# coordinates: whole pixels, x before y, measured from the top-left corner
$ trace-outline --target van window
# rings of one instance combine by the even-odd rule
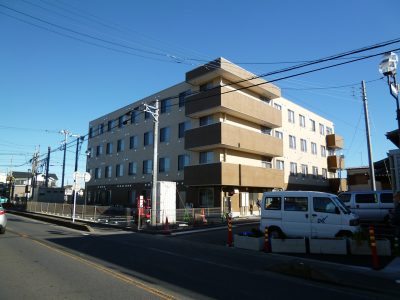
[[[336,206],[330,198],[326,197],[314,197],[313,200],[313,208],[315,212],[330,213],[336,213]]]
[[[393,194],[391,193],[383,193],[380,195],[380,199],[381,203],[391,203],[395,202],[393,200]]]
[[[355,197],[355,202],[358,203],[377,203],[376,195],[373,193],[369,193],[365,194],[356,194]]]
[[[341,194],[338,196],[341,201],[345,203],[350,202],[351,196],[351,194]]]
[[[265,209],[268,210],[281,210],[281,197],[266,197],[265,200]]]
[[[285,197],[284,200],[284,210],[287,211],[308,211],[308,198],[306,197]]]

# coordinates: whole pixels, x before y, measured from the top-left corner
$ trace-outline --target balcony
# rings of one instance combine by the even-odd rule
[[[204,151],[217,148],[223,148],[235,150],[243,152],[256,154],[270,157],[283,156],[283,141],[274,137],[225,123],[216,123],[189,130],[185,132],[185,149],[193,151]]]
[[[198,186],[214,185],[237,186],[256,187],[275,188],[273,187],[283,188],[284,182],[284,175],[282,170],[272,169],[244,165],[219,162],[218,163],[206,164],[202,165],[186,166],[184,172],[185,172],[184,183],[185,185]]]
[[[238,92],[229,92],[233,90],[223,87],[219,87],[214,89],[199,93],[188,97],[185,104],[185,111],[186,115],[193,118],[197,118],[215,113],[226,113],[232,116],[258,124],[269,127],[274,128],[282,126],[282,112],[274,108],[261,100],[255,99]]]
[[[327,148],[334,149],[341,149],[343,148],[344,142],[343,137],[336,134],[331,134],[326,136],[326,140]]]
[[[327,159],[328,170],[331,172],[336,172],[336,170],[340,169],[344,169],[344,158],[340,156],[335,155],[333,156],[328,156]]]

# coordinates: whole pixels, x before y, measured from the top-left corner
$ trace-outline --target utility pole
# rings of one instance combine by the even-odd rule
[[[154,227],[157,223],[156,216],[157,218],[157,206],[156,208],[157,203],[156,199],[157,195],[157,190],[158,158],[158,141],[159,119],[159,101],[160,100],[156,99],[154,107],[149,105],[145,104],[145,109],[144,111],[149,113],[153,116],[154,125],[153,158],[153,173],[152,186],[151,209],[151,217],[150,224]]]
[[[78,169],[78,159],[80,147],[80,140],[83,138],[79,135],[72,135],[77,138],[76,143],[76,153],[75,158],[74,179],[73,198],[73,208],[72,221],[75,222],[76,203],[77,191],[77,180],[79,177],[77,173]]]
[[[64,188],[65,169],[66,151],[66,146],[68,137],[70,134],[71,133],[67,130],[61,130],[60,133],[64,135],[63,148],[64,152],[63,157],[62,176],[61,188]]]
[[[372,154],[371,143],[370,134],[369,121],[368,108],[366,92],[365,82],[363,79],[362,84],[362,92],[363,96],[364,112],[365,118],[366,134],[368,150],[369,167],[371,183],[371,189],[372,191],[376,191],[375,173]]]
[[[35,200],[34,194],[35,190],[36,182],[36,178],[38,163],[39,152],[40,151],[36,150],[31,161],[32,161],[32,183],[31,181],[32,189],[32,199]]]
[[[49,179],[49,173],[50,157],[51,147],[48,147],[48,151],[46,163],[46,167],[45,182],[45,187],[48,187]]]

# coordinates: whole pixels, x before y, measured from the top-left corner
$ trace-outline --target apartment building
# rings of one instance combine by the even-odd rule
[[[256,210],[256,202],[262,192],[274,189],[294,189],[336,191],[338,185],[337,170],[344,167],[344,160],[334,152],[343,146],[343,139],[334,133],[334,126],[332,122],[282,97],[280,89],[223,58],[220,58],[186,73],[185,81],[108,114],[90,122],[88,148],[90,155],[87,162],[88,171],[92,174],[92,180],[87,183],[87,202],[94,204],[135,206],[139,194],[150,199],[152,176],[154,135],[153,130],[153,119],[150,114],[143,112],[143,103],[154,103],[156,98],[160,100],[158,162],[158,180],[177,182],[177,207],[220,207],[224,211],[230,210],[236,215],[246,215]]]

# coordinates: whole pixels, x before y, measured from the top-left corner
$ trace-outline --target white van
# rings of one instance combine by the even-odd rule
[[[339,197],[346,206],[353,212],[358,215],[361,221],[384,222],[388,222],[389,220],[390,210],[394,209],[393,193],[389,190],[383,190],[379,191],[360,191],[344,192],[338,195]]]
[[[261,215],[260,230],[264,231],[266,226],[268,226],[270,237],[316,237],[325,238],[341,236],[350,236],[359,229],[359,220],[357,216],[353,214],[349,210],[336,195],[327,193],[308,191],[276,191],[276,192],[264,192],[261,204]]]

